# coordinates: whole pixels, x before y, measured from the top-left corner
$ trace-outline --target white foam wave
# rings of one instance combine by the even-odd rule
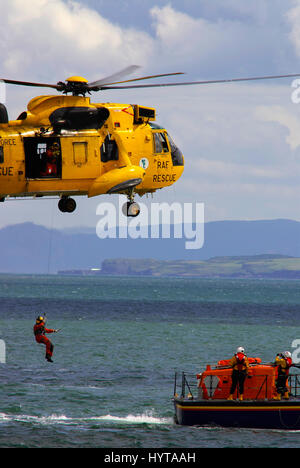
[[[72,422],[73,418],[68,418],[67,416],[63,415],[58,415],[54,414],[47,416],[20,415],[14,415],[2,413],[0,413],[0,424],[3,423],[15,421],[16,422],[25,422],[42,424],[61,423],[65,423]]]
[[[142,424],[172,424],[174,419],[170,418],[162,418],[154,416],[148,413],[143,413],[145,414],[135,415],[130,414],[124,417],[121,417],[108,414],[108,415],[101,416],[97,419],[105,421],[110,421],[123,423]]]
[[[4,413],[0,413],[0,422],[5,422],[11,419],[10,418],[10,417]]]
[[[76,418],[68,417],[65,415],[60,415],[54,414],[47,416],[19,415],[15,415],[3,413],[0,413],[0,423],[15,422],[31,423],[44,425],[55,424],[63,424],[67,425],[71,424],[86,423],[93,421],[101,422],[101,421],[117,423],[134,424],[168,425],[173,424],[173,418],[163,418],[155,416],[150,412],[145,413],[136,415],[130,414],[123,417],[109,414],[101,416],[94,416],[83,418]]]

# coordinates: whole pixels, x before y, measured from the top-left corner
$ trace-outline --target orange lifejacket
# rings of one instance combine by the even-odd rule
[[[243,368],[245,364],[245,360],[246,356],[242,353],[240,352],[235,355],[237,363],[237,366],[238,370],[243,370]]]
[[[235,370],[241,371],[245,370],[247,371],[249,367],[249,363],[247,357],[244,353],[238,352],[240,353],[236,353],[231,360],[231,367]]]
[[[292,364],[292,359],[289,357],[282,357],[282,359],[278,361],[278,375],[283,375],[288,376],[289,374],[289,370]],[[281,365],[284,363],[286,365]]]

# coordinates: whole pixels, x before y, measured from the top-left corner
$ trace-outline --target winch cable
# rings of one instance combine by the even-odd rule
[[[47,268],[47,273],[49,276],[50,272],[50,268],[52,252],[52,246],[53,234],[54,216],[55,203],[56,202],[52,201],[51,220],[50,226],[49,241],[48,255]]]

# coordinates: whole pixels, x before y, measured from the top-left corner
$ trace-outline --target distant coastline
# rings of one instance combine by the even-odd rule
[[[263,254],[264,255],[244,256],[213,257],[207,260],[174,260],[138,259],[119,258],[113,259],[107,259],[102,262],[101,268],[85,269],[59,270],[58,275],[94,276],[103,275],[128,276],[174,277],[227,278],[262,278],[285,279],[300,279],[300,258],[281,255],[277,255]]]
[[[217,221],[205,223],[203,248],[190,250],[185,248],[185,239],[172,238],[109,238],[101,239],[96,235],[96,231],[89,231],[85,228],[73,231],[52,229],[31,223],[25,223],[8,226],[0,229],[0,240],[2,247],[0,259],[0,273],[9,274],[57,274],[57,273],[77,275],[90,274],[166,276],[227,277],[251,278],[255,277],[280,278],[300,278],[300,221],[286,220],[259,220],[255,221]]]

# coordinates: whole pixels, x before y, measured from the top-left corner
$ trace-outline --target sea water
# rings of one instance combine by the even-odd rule
[[[28,276],[0,275],[0,338],[5,345],[5,362],[0,362],[0,447],[170,448],[245,447],[300,447],[300,433],[296,431],[263,430],[211,427],[185,427],[174,424],[174,411],[172,401],[175,370],[195,374],[221,359],[230,358],[238,346],[243,346],[249,356],[259,357],[265,362],[273,361],[277,353],[287,349],[293,351],[293,343],[300,338],[300,281],[207,279],[132,277],[102,277]],[[53,363],[46,362],[44,346],[36,343],[33,334],[33,326],[38,315],[46,315],[48,328],[61,328],[59,333],[49,335],[54,345]]]

